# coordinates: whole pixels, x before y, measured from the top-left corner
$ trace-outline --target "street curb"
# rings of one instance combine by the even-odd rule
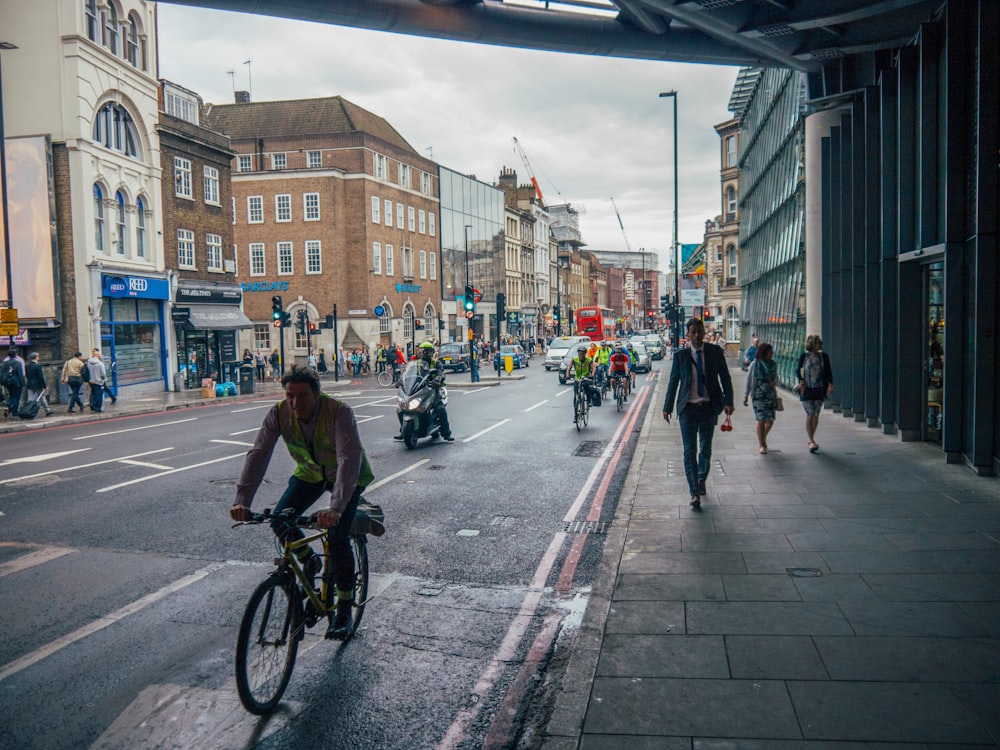
[[[604,549],[581,625],[556,697],[555,706],[543,733],[542,750],[569,750],[577,748],[582,737],[584,722],[595,680],[597,667],[618,574],[624,552],[627,534],[654,418],[661,414],[656,405],[664,379],[657,377],[629,470],[624,481],[614,520],[608,531]]]

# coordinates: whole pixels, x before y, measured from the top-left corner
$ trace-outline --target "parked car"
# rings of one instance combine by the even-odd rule
[[[544,363],[546,371],[553,369],[558,369],[560,364],[566,353],[571,351],[575,353],[577,347],[581,342],[588,347],[592,342],[587,336],[562,336],[552,339],[549,346]]]
[[[471,368],[471,359],[466,345],[461,343],[449,343],[440,345],[438,358],[441,369],[445,371],[450,371],[465,372]]]
[[[513,367],[516,369],[529,366],[528,357],[524,349],[519,345],[501,345],[498,353],[494,355],[494,368],[502,368],[504,358],[510,355],[513,359]]]
[[[649,372],[651,368],[651,363],[648,351],[642,343],[634,343],[633,346],[635,357],[632,366],[635,372]]]

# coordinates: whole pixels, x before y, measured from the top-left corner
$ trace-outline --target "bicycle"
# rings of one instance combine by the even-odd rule
[[[612,379],[615,399],[617,405],[617,409],[619,412],[624,409],[625,389],[624,383],[622,377],[613,377]]]
[[[574,392],[574,423],[578,431],[581,431],[587,424],[590,406],[589,388],[590,382],[590,378],[582,378],[577,381],[577,386]]]
[[[327,530],[315,526],[316,516],[295,516],[290,508],[281,521],[289,528],[297,527],[314,530],[300,539],[282,542],[275,537],[281,556],[275,559],[276,569],[256,587],[247,604],[240,624],[235,655],[236,683],[241,703],[251,713],[261,715],[269,713],[277,706],[290,680],[300,642],[304,637],[304,631],[326,617],[332,622],[336,607],[330,569],[330,559]],[[368,601],[369,569],[366,534],[382,535],[381,508],[364,503],[363,497],[356,512],[350,536],[355,565],[352,626],[343,641],[349,640],[357,630]],[[318,590],[313,584],[295,553],[317,541],[321,542],[323,567]],[[276,516],[266,508],[263,513],[252,513],[249,521],[237,523],[232,527],[272,522]]]
[[[399,370],[389,368],[378,373],[376,379],[379,385],[383,387],[388,387],[397,385],[399,381]]]

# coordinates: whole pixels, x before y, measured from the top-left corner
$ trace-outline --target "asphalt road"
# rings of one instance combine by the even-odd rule
[[[591,424],[579,433],[572,425],[572,394],[537,363],[497,387],[469,387],[467,375],[451,374],[449,413],[456,443],[422,441],[412,452],[396,441],[395,391],[371,383],[326,383],[327,390],[354,406],[376,481],[367,495],[386,509],[388,533],[369,544],[374,597],[356,637],[345,645],[324,641],[319,626],[305,638],[284,702],[273,716],[260,720],[244,712],[235,694],[232,661],[238,623],[250,592],[271,567],[272,538],[267,527],[231,528],[227,514],[244,454],[271,401],[226,404],[0,436],[0,748],[440,748],[531,747],[546,718],[546,702],[558,680],[560,655],[570,648],[601,553],[603,523],[610,523],[652,385],[643,374],[629,410],[619,415],[612,403],[591,411]],[[274,505],[294,464],[279,446],[254,508]]]

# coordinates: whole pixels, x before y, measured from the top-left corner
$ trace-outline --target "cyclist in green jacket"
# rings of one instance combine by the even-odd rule
[[[281,438],[297,465],[285,491],[274,510],[276,515],[290,507],[300,516],[326,491],[331,491],[329,505],[317,513],[317,525],[329,529],[329,546],[337,603],[335,619],[326,633],[329,638],[344,639],[350,634],[354,579],[354,561],[350,533],[356,509],[363,490],[374,478],[361,443],[354,413],[350,406],[321,392],[318,374],[307,368],[294,365],[281,379],[286,397],[268,410],[253,446],[247,453],[237,487],[236,499],[229,513],[234,521],[249,521],[251,503],[264,477],[277,441]],[[308,548],[297,551],[307,575],[314,576],[322,569],[322,560]],[[280,538],[301,538],[302,532],[297,529],[290,530],[277,519],[271,527]]]
[[[593,377],[596,366],[595,360],[587,356],[587,347],[582,345],[577,348],[577,356],[572,359],[567,370],[567,378],[574,380],[574,391],[578,393],[580,386],[580,381],[585,378],[589,379]],[[587,399],[593,400],[593,395],[592,386],[588,382],[584,395]]]

